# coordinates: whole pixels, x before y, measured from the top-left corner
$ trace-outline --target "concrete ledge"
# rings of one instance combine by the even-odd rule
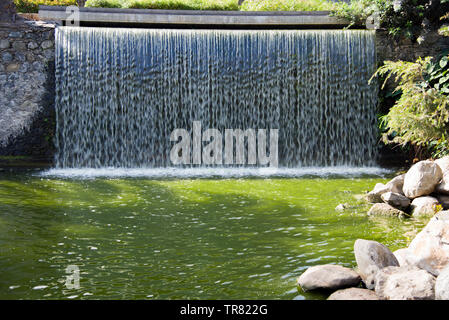
[[[185,25],[190,26],[194,25],[227,26],[296,26],[333,27],[343,27],[348,25],[348,21],[329,16],[329,11],[295,12],[253,12],[231,11],[205,11],[183,10],[165,10],[131,9],[95,8],[80,8],[79,13],[80,23],[101,24],[154,25]],[[66,12],[66,7],[50,6],[39,6],[39,16],[41,20],[60,21],[65,21],[69,16]]]

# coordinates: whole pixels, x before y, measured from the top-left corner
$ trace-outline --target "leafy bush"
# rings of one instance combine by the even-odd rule
[[[387,6],[382,14],[381,25],[389,30],[392,35],[402,35],[414,40],[418,38],[424,29],[428,28],[437,27],[441,24],[440,19],[441,13],[449,10],[449,0],[395,0],[392,5]]]
[[[346,20],[350,21],[350,25],[357,25],[364,24],[369,17],[376,14],[380,17],[387,7],[391,5],[391,1],[387,0],[352,0],[348,3],[344,2],[337,2],[334,7],[331,15],[339,17]]]
[[[18,12],[29,13],[37,13],[39,5],[58,6],[64,6],[77,5],[77,4],[76,0],[14,0]]]
[[[445,55],[434,61],[432,57],[420,58],[415,62],[395,61],[386,61],[384,65],[377,70],[374,76],[385,76],[384,85],[393,75],[398,85],[394,91],[401,93],[400,97],[386,115],[381,118],[381,126],[387,128],[382,140],[386,143],[397,143],[403,146],[408,144],[426,149],[435,156],[449,154],[449,105],[449,56]]]
[[[352,24],[362,24],[366,21],[368,17],[376,17],[377,23],[379,27],[387,29],[392,36],[405,36],[413,40],[417,40],[424,28],[438,27],[442,22],[438,19],[443,12],[449,12],[449,0],[351,0],[350,3],[340,2],[335,5],[332,15],[349,20]]]
[[[397,86],[391,96],[397,98],[394,105],[385,116],[380,117],[380,128],[383,133],[383,142],[388,143],[397,143],[403,146],[412,147],[415,151],[415,157],[419,158],[419,154],[429,154],[436,158],[449,154],[449,50],[434,58],[430,57],[420,58],[415,62],[394,61],[386,61],[383,66],[379,68],[373,76],[385,77],[382,89],[393,75]],[[445,26],[439,30],[442,35],[448,35]],[[449,13],[437,20],[449,19]]]

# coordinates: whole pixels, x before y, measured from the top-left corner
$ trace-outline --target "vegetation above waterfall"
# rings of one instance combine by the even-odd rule
[[[449,11],[449,0],[352,0],[348,3],[342,2],[337,3],[333,9],[333,15],[346,19],[353,24],[363,24],[367,21],[389,31],[392,36],[403,36],[419,42],[421,38],[427,31],[440,27],[442,23],[440,19],[441,15]]]

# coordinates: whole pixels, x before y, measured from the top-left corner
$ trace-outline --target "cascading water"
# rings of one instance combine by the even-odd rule
[[[223,132],[225,128],[240,129],[279,129],[279,165],[287,167],[326,166],[370,166],[375,158],[377,88],[367,83],[375,69],[375,54],[374,33],[370,31],[336,30],[192,30],[93,28],[59,27],[56,32],[56,79],[57,147],[56,164],[57,168],[92,168],[111,167],[134,168],[171,166],[169,155],[174,142],[170,142],[170,134],[176,127],[191,130],[193,121],[201,121],[202,129],[215,128]]]

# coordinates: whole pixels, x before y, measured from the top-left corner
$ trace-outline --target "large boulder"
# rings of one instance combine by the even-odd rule
[[[402,190],[405,174],[403,174],[394,178],[387,183],[388,184],[377,183],[372,191],[367,194],[365,198],[368,202],[375,203],[382,203],[383,201],[381,197],[384,193],[388,192],[392,192],[396,193],[403,194]]]
[[[391,251],[384,245],[378,242],[369,240],[357,239],[354,245],[354,252],[359,274],[368,289],[373,289],[375,285],[375,277],[377,272],[382,269],[389,266],[399,266],[399,262]]]
[[[401,210],[407,209],[411,203],[410,199],[401,194],[392,192],[387,192],[383,194],[382,193],[381,198],[385,203],[390,205]]]
[[[329,296],[327,300],[380,300],[380,299],[374,291],[366,289],[360,288],[350,288],[346,289],[342,289],[335,292]]]
[[[327,264],[329,265],[322,265],[310,267],[298,278],[297,283],[304,291],[314,290],[335,290],[358,285],[361,280],[360,276],[353,270],[342,266]]]
[[[425,161],[421,161],[412,166],[405,175],[403,189],[404,195],[411,199],[431,194],[442,179],[443,175],[441,168],[433,161],[427,160]]]
[[[375,203],[370,209],[368,212],[369,217],[370,216],[397,216],[402,217],[407,215],[406,213],[400,210],[393,207],[386,203]]]
[[[435,287],[435,277],[426,271],[413,266],[406,266],[402,267],[388,267],[381,270],[377,273],[375,283],[375,289],[376,293],[381,299],[394,300],[433,300],[435,297],[434,285]]]
[[[435,162],[441,169],[443,173],[443,176],[446,172],[449,173],[449,156],[445,156],[445,157],[435,160]]]
[[[437,211],[437,207],[439,204],[438,199],[430,196],[422,196],[424,197],[420,197],[416,198],[411,202],[412,216],[417,217],[422,216],[429,215],[433,216]]]
[[[435,287],[435,296],[436,300],[449,300],[449,266],[448,266],[442,270],[436,280]]]
[[[403,194],[403,187],[405,176],[405,174],[400,174],[402,175],[399,175],[394,178],[387,183],[386,186],[388,186],[390,190],[388,191],[395,193]]]
[[[410,255],[406,258],[409,263],[425,270],[436,276],[449,264],[449,211],[441,211],[435,215],[417,236],[413,239],[408,248]]]

